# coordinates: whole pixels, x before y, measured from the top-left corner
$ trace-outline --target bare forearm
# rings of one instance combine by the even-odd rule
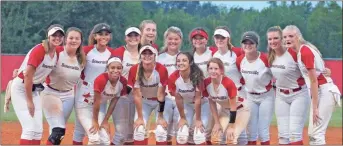
[[[229,101],[230,107],[230,111],[236,111],[237,109],[236,98],[238,97],[233,97],[235,98],[230,98]]]
[[[196,95],[195,100],[195,108],[196,120],[201,120],[201,97],[199,92],[199,95]]]
[[[219,122],[219,118],[217,108],[216,103],[210,99],[209,98],[211,112],[213,115],[214,120],[215,124],[221,124]]]
[[[175,99],[178,110],[180,114],[180,118],[184,118],[185,119],[184,107],[183,98],[179,95],[175,95]]]
[[[116,97],[112,99],[107,111],[104,119],[105,120],[107,121],[112,114],[116,105],[116,104],[118,100],[118,98]]]
[[[138,118],[142,118],[142,98],[141,93],[136,93],[141,91],[136,91],[133,93],[135,93],[134,97],[135,107],[136,105],[137,114]],[[136,88],[135,90],[137,90]]]

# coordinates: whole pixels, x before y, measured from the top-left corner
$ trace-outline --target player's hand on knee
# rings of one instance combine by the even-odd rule
[[[313,107],[313,124],[315,125],[319,125],[320,124],[322,119],[319,117],[319,111],[317,107]]]
[[[168,125],[165,119],[164,118],[160,118],[160,116],[157,120],[157,125],[161,125],[164,129],[167,129]]]
[[[186,125],[188,126],[187,120],[185,118],[181,118],[178,123],[178,129],[182,128],[185,124]]]
[[[31,116],[32,117],[34,117],[35,109],[35,107],[33,101],[31,100],[32,101],[27,101],[27,105],[29,113]]]
[[[100,126],[100,128],[106,129],[105,130],[109,133],[110,132],[110,128],[107,120],[103,120]]]
[[[235,130],[234,126],[229,126],[226,131],[226,137],[227,141],[233,141],[234,139],[234,134]]]
[[[198,132],[204,133],[205,131],[203,124],[201,120],[196,120],[195,123],[195,129],[199,131],[195,131]]]
[[[137,118],[137,119],[134,123],[134,129],[136,129],[141,125],[145,128],[144,124],[145,126],[144,121],[142,118]]]
[[[93,122],[91,123],[93,123],[91,128],[89,130],[90,133],[94,134],[98,132],[99,130],[99,126],[98,121],[94,121],[93,119]]]
[[[14,69],[12,75],[13,79],[14,78],[18,75],[18,69]]]
[[[218,123],[219,124],[214,124],[213,128],[212,129],[212,135],[216,135],[215,136],[219,135],[223,132],[222,129],[221,125]]]

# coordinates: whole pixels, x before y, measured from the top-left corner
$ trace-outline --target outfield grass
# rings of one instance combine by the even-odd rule
[[[4,98],[4,93],[2,93],[1,96],[1,103],[0,107],[1,117],[1,121],[16,121],[18,120],[14,112],[12,104],[11,103],[10,110],[10,111],[6,113],[3,112]],[[335,107],[335,110],[330,121],[329,126],[332,127],[342,127],[342,108],[340,107]],[[74,109],[68,121],[69,122],[74,122],[75,118],[75,116]],[[275,114],[272,121],[272,125],[276,125],[277,124],[275,116]],[[152,116],[152,121],[155,121],[155,116]],[[306,122],[306,125],[308,125],[308,122]]]

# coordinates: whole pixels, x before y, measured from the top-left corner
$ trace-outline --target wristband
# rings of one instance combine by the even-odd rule
[[[127,88],[127,93],[128,95],[131,91],[133,89],[129,86],[125,87]]]
[[[164,111],[165,101],[158,101],[159,103],[159,108],[158,112],[163,112]]]
[[[230,119],[229,123],[235,123],[236,117],[236,115],[237,111],[230,111]]]

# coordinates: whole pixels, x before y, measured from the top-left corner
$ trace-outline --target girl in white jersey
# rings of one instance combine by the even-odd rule
[[[94,100],[93,109],[88,111],[89,116],[83,118],[82,120],[88,122],[88,124],[93,124],[89,130],[90,132],[88,136],[89,137],[95,138],[97,142],[93,142],[90,144],[103,144],[110,145],[110,131],[108,123],[108,119],[109,119],[115,107],[119,97],[123,96],[127,94],[127,81],[125,77],[121,76],[122,68],[122,63],[120,59],[116,57],[111,57],[107,63],[106,72],[101,74],[95,79],[94,84]],[[110,101],[107,112],[106,109],[107,105],[107,101]],[[85,127],[88,128],[90,127]]]
[[[336,104],[340,105],[340,100],[341,94],[337,86],[335,85],[330,77],[325,77],[323,73],[325,69],[324,62],[320,53],[318,49],[313,45],[305,40],[302,35],[300,31],[295,25],[290,25],[285,27],[283,31],[283,36],[284,42],[287,48],[294,48],[297,53],[297,61],[301,72],[306,84],[309,89],[312,100],[311,99],[309,126],[308,130],[310,145],[326,145],[325,136],[326,130],[333,112]]]
[[[302,136],[304,125],[306,120],[310,103],[310,97],[308,94],[308,90],[299,68],[297,62],[296,52],[291,48],[287,48],[283,46],[282,41],[282,31],[280,27],[275,26],[268,29],[267,31],[268,49],[269,53],[268,58],[268,62],[271,66],[271,69],[273,76],[276,80],[275,84],[276,88],[275,111],[277,122],[278,130],[279,144],[283,144],[302,145],[303,143],[303,134]]]
[[[270,70],[267,55],[262,53],[257,50],[259,40],[259,36],[256,32],[248,31],[243,34],[241,41],[245,54],[246,55],[242,55],[236,59],[236,64],[238,69],[241,73],[243,77],[247,94],[247,99],[250,110],[251,108],[251,113],[249,123],[247,128],[248,134],[248,144],[255,145],[258,139],[259,138],[262,145],[266,145],[270,144],[270,138],[269,131],[270,123],[273,117],[275,96],[274,91],[272,88],[272,74]]]
[[[157,24],[152,20],[144,20],[140,23],[139,28],[141,32],[141,42],[140,40],[141,45],[151,45],[156,49],[158,50],[159,49],[157,44],[155,43],[157,39]]]
[[[41,97],[40,99],[39,93],[44,88],[42,84],[53,69],[57,62],[56,47],[62,44],[64,33],[63,29],[61,25],[56,24],[50,26],[47,30],[47,40],[43,40],[43,42],[37,45],[29,51],[24,60],[21,66],[18,71],[18,76],[13,79],[11,86],[11,94],[13,107],[16,114],[18,118],[22,128],[22,132],[19,144],[24,145],[39,145],[41,140],[43,131]]]
[[[82,70],[85,64],[85,56],[82,49],[82,33],[80,29],[72,27],[66,31],[65,46],[60,48],[60,46],[56,48],[58,60],[56,66],[52,71],[47,78],[45,88],[41,93],[42,101],[42,106],[45,117],[49,125],[50,135],[46,143],[48,145],[59,145],[64,137],[66,129],[66,123],[74,106],[74,87],[79,79]]]
[[[246,128],[250,114],[249,108],[245,103],[243,98],[237,96],[237,89],[234,83],[230,78],[226,77],[224,73],[225,71],[223,62],[217,58],[212,58],[207,65],[209,77],[205,79],[204,84],[205,85],[204,96],[208,97],[211,109],[211,113],[213,114],[214,122],[215,123],[212,130],[212,143],[217,144],[215,145],[237,144],[238,138],[242,131]]]
[[[202,95],[202,91],[204,90],[203,79],[204,81],[204,76],[202,72],[198,66],[194,63],[193,58],[191,54],[186,52],[180,52],[177,56],[177,60],[176,62],[178,70],[171,74],[168,81],[168,86],[170,94],[175,97],[177,107],[180,115],[178,119],[178,131],[176,139],[177,144],[189,144],[189,137],[193,136],[191,143],[206,145],[207,139],[207,133],[211,133],[211,128],[209,123],[211,118],[208,100],[205,100]],[[195,122],[193,119],[195,114]]]
[[[194,55],[193,54],[194,59],[194,63],[201,69],[204,74],[205,77],[207,77],[207,65],[208,61],[212,58],[213,54],[217,51],[217,48],[213,46],[209,47],[207,47],[208,38],[208,34],[203,28],[199,27],[198,27],[196,28],[195,28],[190,32],[189,37],[190,41],[192,44]]]
[[[238,96],[244,98],[246,98],[246,93],[244,89],[244,84],[242,81],[242,76],[240,72],[238,70],[236,64],[236,58],[240,56],[244,53],[242,49],[237,47],[234,47],[231,43],[231,36],[228,27],[224,26],[219,26],[215,28],[214,35],[213,34],[214,41],[218,49],[219,50],[214,53],[213,57],[218,58],[224,63],[225,71],[225,75],[231,79],[235,84],[238,90]],[[246,130],[244,130],[241,134],[238,139],[238,144],[243,145],[247,144],[247,137]]]
[[[128,90],[128,94],[126,98],[119,98],[117,106],[116,106],[112,115],[112,119],[114,120],[115,132],[114,136],[111,144],[116,145],[123,145],[121,144],[129,145],[133,145],[133,126],[134,121],[135,109],[132,92],[129,92],[132,90]],[[122,74],[127,80],[128,78],[129,71],[132,66],[137,64],[139,60],[139,53],[140,43],[141,35],[140,37],[141,32],[138,28],[134,27],[128,27],[125,32],[125,39],[126,45],[120,46],[122,47],[117,48],[113,51],[113,55],[122,58],[123,69]]]
[[[176,64],[176,57],[179,52],[181,48],[183,36],[182,32],[179,27],[171,26],[165,31],[164,36],[164,44],[163,49],[158,57],[157,61],[166,67],[168,71],[168,76],[170,76],[176,69],[177,71]],[[172,144],[172,137],[175,136],[175,132],[177,128],[177,123],[179,116],[178,110],[177,110],[175,101],[175,97],[170,95],[168,91],[168,86],[166,92],[167,94],[166,99],[167,105],[171,105],[170,110],[167,111],[169,112],[164,112],[165,116],[167,113],[171,118],[169,122],[168,133],[168,144]]]
[[[107,61],[111,56],[113,48],[108,47],[108,44],[111,39],[111,30],[109,25],[104,23],[100,23],[95,25],[89,37],[88,42],[89,46],[82,47],[86,55],[86,59],[87,63],[81,75],[81,80],[76,87],[75,106],[75,111],[76,116],[74,132],[73,139],[73,144],[78,145],[82,144],[83,139],[85,134],[89,134],[89,129],[83,129],[87,127],[92,126],[86,123],[82,124],[78,119],[82,119],[82,116],[88,116],[84,113],[80,113],[77,111],[86,111],[92,109],[93,98],[94,92],[93,87],[93,83],[96,77],[102,73],[105,72],[106,68]]]
[[[167,69],[161,64],[156,62],[157,54],[156,49],[149,45],[145,45],[140,50],[140,63],[130,68],[128,79],[128,86],[133,89],[134,98],[136,109],[134,128],[134,144],[143,145],[148,145],[148,139],[145,127],[148,123],[151,112],[155,110],[156,114],[156,127],[155,132],[156,144],[167,145],[167,122],[170,118],[163,114],[164,113],[165,97],[165,88],[167,84],[168,76]]]

